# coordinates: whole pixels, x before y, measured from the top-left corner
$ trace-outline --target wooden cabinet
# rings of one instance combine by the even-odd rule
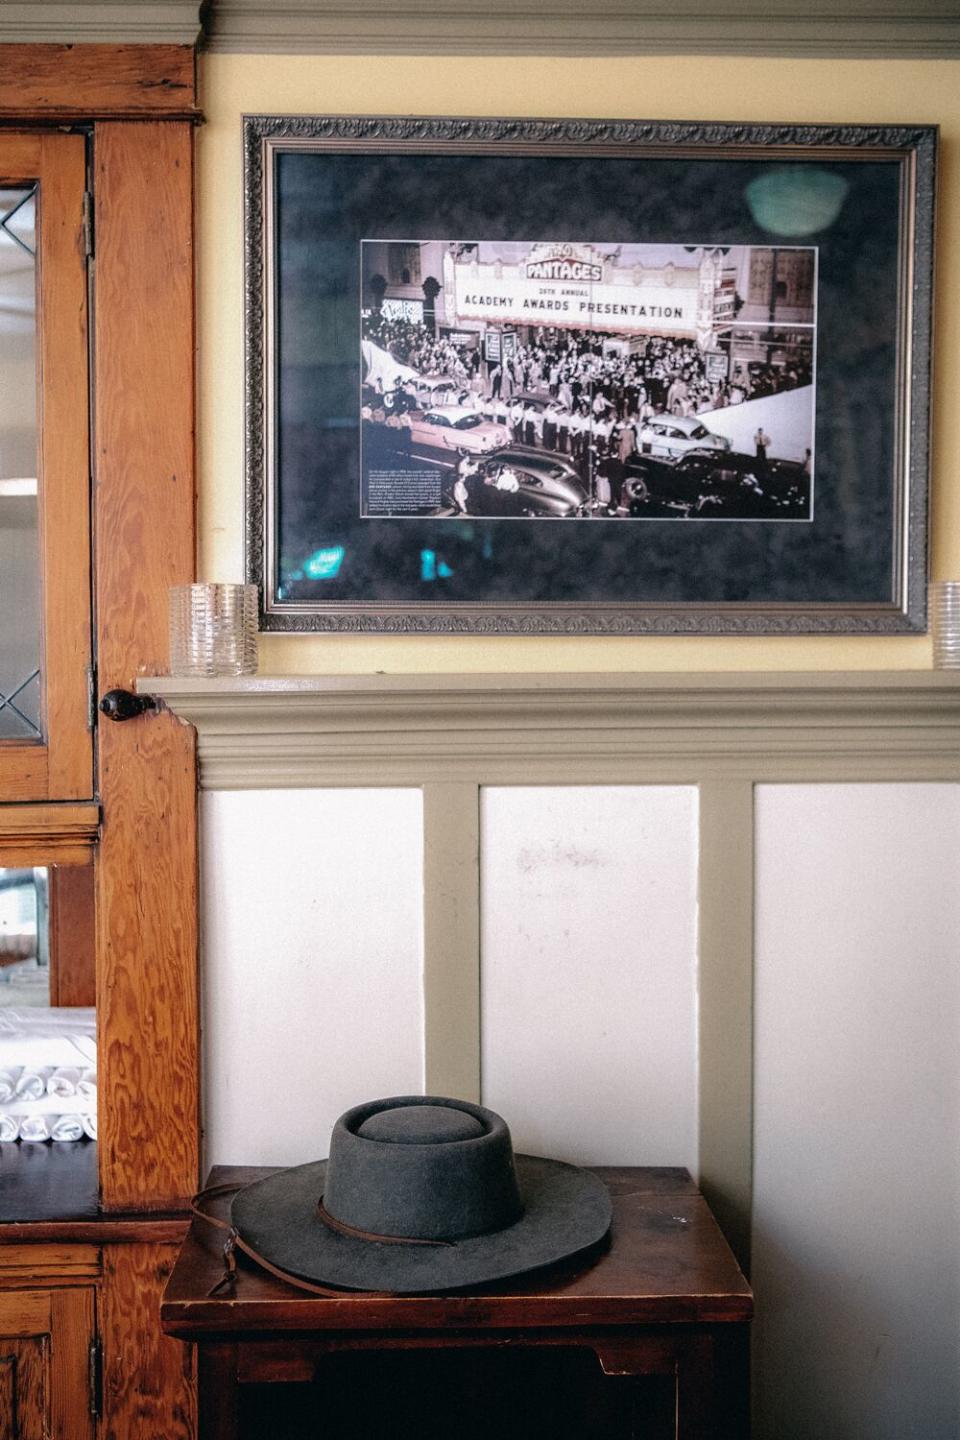
[[[0,736],[0,865],[89,867],[55,873],[51,889],[51,999],[58,1004],[97,1003],[98,1145],[28,1146],[20,1157],[0,1157],[0,1439],[193,1440],[196,1404],[192,1354],[159,1331],[160,1294],[185,1226],[180,1216],[199,1179],[196,790],[193,735],[163,710],[128,724],[91,723],[90,700],[167,665],[167,587],[195,578],[193,200],[194,55],[191,46],[0,45],[0,210],[4,185],[38,196],[36,372],[39,394],[35,472],[18,469],[16,482],[34,505],[40,588],[40,658],[25,669],[43,677],[43,705],[32,733]],[[102,1346],[102,1414],[91,1416],[87,1366],[95,1332]],[[99,677],[88,694],[92,637]]]
[[[77,1287],[0,1290],[0,1434],[7,1440],[95,1440],[96,1364],[93,1287]]]

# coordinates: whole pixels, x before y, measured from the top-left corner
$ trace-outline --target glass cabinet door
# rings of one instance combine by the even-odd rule
[[[36,237],[37,184],[0,190],[0,614],[13,622],[0,625],[0,739],[42,741],[40,704],[41,633],[40,612],[40,563],[38,517]]]
[[[0,133],[0,801],[74,799],[92,795],[92,758],[88,695],[90,655],[89,492],[86,259],[83,239],[85,144],[80,135]]]

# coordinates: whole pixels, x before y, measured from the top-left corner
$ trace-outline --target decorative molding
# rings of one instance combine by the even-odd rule
[[[960,54],[960,10],[952,0],[916,0],[908,7],[889,0],[819,0],[806,8],[791,0],[742,0],[719,11],[700,0],[681,0],[666,12],[651,0],[602,0],[590,10],[573,0],[528,0],[519,6],[507,0],[491,0],[479,10],[426,0],[367,0],[362,6],[347,0],[174,0],[6,0],[0,8],[0,43],[167,43],[194,46],[201,37],[201,16],[206,48],[216,52],[294,53],[622,55],[695,54],[818,57],[952,58]]]
[[[68,0],[5,0],[0,9],[0,43],[89,43],[120,44],[124,43],[196,45],[201,33],[200,0]]]
[[[708,778],[789,781],[925,779],[960,780],[960,672],[890,672],[464,675],[273,677],[202,680],[144,676],[138,684],[197,729],[201,786],[210,789],[460,783],[697,783]]]
[[[128,45],[195,45],[200,38],[200,0],[70,0],[4,0],[0,10],[0,45]]]
[[[602,0],[588,8],[574,0],[530,0],[518,5],[508,0],[490,0],[482,7],[456,6],[448,0],[367,0],[362,6],[351,0],[215,0],[205,15],[207,48],[216,51],[302,53],[615,55],[642,54],[683,54],[947,58],[960,54],[960,11],[953,0],[915,0],[909,7],[894,0],[815,0],[805,7],[789,0],[744,0],[718,9],[700,0],[681,0],[667,9],[651,0]]]

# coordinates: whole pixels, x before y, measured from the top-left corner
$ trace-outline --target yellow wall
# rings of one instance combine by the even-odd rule
[[[960,577],[960,289],[951,283],[960,262],[960,61],[803,61],[721,58],[570,59],[212,55],[202,58],[201,98],[208,122],[199,135],[200,578],[242,579],[243,493],[243,352],[241,118],[244,113],[454,114],[609,116],[659,119],[940,124],[942,132],[935,359],[932,525],[932,573],[935,578]],[[929,639],[852,637],[769,639],[709,638],[546,639],[273,635],[261,637],[261,670],[276,673],[423,671],[924,668],[932,663]]]

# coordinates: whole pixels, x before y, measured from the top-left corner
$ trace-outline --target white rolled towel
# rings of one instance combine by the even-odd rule
[[[79,1118],[85,1135],[92,1140],[97,1140],[97,1116],[94,1111],[93,1113],[80,1113]]]
[[[97,1090],[97,1074],[95,1070],[85,1069],[81,1073],[77,1085],[77,1094],[87,1098],[96,1098]]]
[[[47,1083],[53,1072],[53,1067],[27,1065],[23,1070],[16,1083],[14,1093],[15,1098],[24,1100],[41,1098],[46,1092]]]
[[[28,1031],[21,1035],[6,1035],[0,1032],[0,1066],[7,1067],[16,1065],[25,1066],[45,1065],[54,1068],[58,1066],[95,1067],[97,1062],[96,1043],[94,1038],[84,1035],[73,1036],[59,1032],[47,1037]]]
[[[0,1143],[12,1143],[19,1139],[20,1132],[20,1117],[0,1113]]]
[[[50,1128],[50,1138],[56,1142],[70,1142],[82,1139],[84,1134],[83,1124],[80,1115],[61,1115],[48,1117]]]
[[[69,1067],[61,1066],[54,1069],[53,1073],[47,1081],[47,1094],[63,1098],[75,1095],[82,1071],[80,1067]]]
[[[22,1066],[12,1066],[0,1068],[0,1104],[10,1101],[14,1096],[17,1081],[21,1075]]]
[[[20,1138],[22,1142],[35,1143],[45,1142],[50,1139],[50,1122],[52,1117],[44,1115],[24,1116],[20,1123]]]
[[[40,1114],[51,1115],[67,1115],[80,1114],[95,1108],[95,1102],[90,1098],[76,1094],[72,1096],[53,1098],[46,1095],[38,1099],[29,1099],[17,1098],[0,1108],[4,1113],[21,1117]]]
[[[94,1007],[14,1007],[4,1006],[0,1011],[0,1035],[31,1033],[42,1036],[60,1033],[80,1034],[94,1037],[96,1032],[96,1012]]]

